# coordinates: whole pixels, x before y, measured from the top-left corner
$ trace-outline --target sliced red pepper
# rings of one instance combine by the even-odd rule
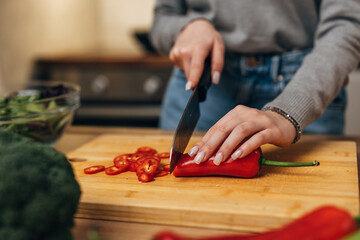
[[[122,169],[126,171],[129,170],[130,165],[130,161],[125,157],[121,157],[123,158],[115,158],[114,161],[114,165],[118,168]]]
[[[153,160],[158,161],[160,164],[161,159],[155,156],[146,155],[131,163],[130,166],[129,171],[134,172],[136,172],[137,168],[144,162],[150,159]]]
[[[119,168],[115,166],[110,166],[112,167],[107,167],[105,170],[105,174],[110,175],[117,175],[119,174],[127,171],[126,168]]]
[[[132,154],[124,154],[116,156],[113,160],[115,166],[119,166],[120,167],[124,165],[129,165],[130,167],[130,161]]]
[[[281,162],[269,160],[263,158],[260,147],[245,157],[238,159],[234,160],[230,158],[223,162],[218,166],[214,164],[212,160],[205,161],[199,164],[195,163],[194,160],[195,156],[191,157],[187,154],[183,154],[173,172],[174,176],[202,176],[219,175],[248,178],[255,177],[258,173],[262,165],[285,167],[315,166],[319,165],[319,162],[316,161],[312,162]]]
[[[149,182],[153,180],[154,176],[143,172],[144,173],[142,173],[138,176],[138,180],[141,182]]]
[[[149,155],[153,155],[157,153],[157,151],[153,148],[147,146],[143,146],[143,147],[138,148],[136,153],[141,153]]]
[[[162,166],[162,168],[164,171],[168,171],[169,173],[170,169],[170,164],[166,164]]]
[[[99,165],[94,165],[96,166],[92,166],[84,169],[84,173],[87,174],[93,174],[104,171],[105,170],[105,166]]]
[[[156,156],[162,159],[170,158],[170,152],[164,152],[156,154]]]
[[[149,175],[154,176],[156,173],[158,169],[160,164],[157,160],[149,158],[150,159],[146,159],[141,165],[137,167],[137,171],[136,172],[137,176],[139,176],[143,173],[145,173]]]
[[[144,153],[133,153],[135,154],[131,154],[130,160],[135,161],[136,161],[141,158],[147,155],[143,154]]]
[[[155,175],[155,177],[161,177],[165,176],[169,174],[169,172],[165,171],[157,171]]]

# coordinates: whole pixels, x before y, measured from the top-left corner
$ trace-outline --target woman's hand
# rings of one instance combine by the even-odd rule
[[[192,156],[196,155],[194,161],[198,163],[198,164],[206,160],[217,151],[214,162],[217,166],[223,161],[230,157],[234,159],[244,157],[251,152],[262,145],[268,143],[283,147],[291,144],[295,137],[295,129],[291,122],[276,112],[268,111],[262,111],[240,105],[238,105],[218,121],[193,148],[189,151],[189,155]],[[230,156],[233,151],[234,153]]]
[[[220,79],[220,75],[223,69],[224,61],[224,44],[221,36],[214,28],[211,23],[206,20],[198,19],[188,24],[179,35],[169,55],[171,61],[179,68],[184,71],[187,79],[186,90],[189,90],[195,87],[198,83],[203,71],[205,59],[211,52],[212,61],[211,65],[212,73],[212,81],[214,84],[218,84]]]

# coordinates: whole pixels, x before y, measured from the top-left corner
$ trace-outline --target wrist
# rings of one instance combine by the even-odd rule
[[[281,116],[285,119],[289,121],[292,125],[294,127],[295,133],[294,140],[293,138],[292,144],[296,143],[300,139],[302,132],[301,128],[297,121],[291,116],[284,111],[279,108],[275,107],[266,107],[261,110],[266,111],[270,111],[275,113]]]

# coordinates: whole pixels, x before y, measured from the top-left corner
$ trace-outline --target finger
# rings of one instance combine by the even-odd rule
[[[265,129],[265,130],[257,132],[243,143],[241,145],[232,155],[231,158],[233,159],[242,158],[246,156],[253,151],[258,148],[262,145],[270,142],[271,138],[270,130],[269,129]]]
[[[223,69],[224,63],[224,59],[225,49],[222,41],[215,41],[212,51],[212,67],[211,65],[212,73],[212,81],[214,84],[218,84],[220,80],[220,76]]]
[[[183,68],[182,62],[180,57],[180,53],[179,49],[175,47],[175,48],[172,49],[169,55],[170,60],[174,63],[175,67],[176,66],[183,71],[184,71],[184,66]]]
[[[208,141],[204,142],[204,145],[199,149],[199,153],[197,155],[194,160],[198,164],[207,160],[220,146],[229,135],[231,132],[234,126],[233,125],[237,123],[227,123],[229,124],[224,124],[217,127],[214,133]]]
[[[198,83],[204,68],[204,63],[205,59],[208,54],[208,52],[201,48],[196,48],[199,50],[195,50],[191,57],[191,60],[189,77],[188,81],[191,82],[191,89],[195,87]]]
[[[192,149],[191,149],[188,154],[192,157],[196,155],[201,147],[205,145],[205,144],[212,136],[216,131],[219,126],[226,124],[228,124],[227,122],[232,120],[233,119],[237,119],[239,123],[243,121],[241,117],[238,115],[242,116],[243,112],[247,110],[248,108],[244,106],[240,105],[233,109],[229,112],[223,117],[213,126],[209,129],[200,141],[196,143]]]
[[[191,55],[188,49],[187,48],[184,48],[180,49],[180,53],[179,61],[183,62],[181,64],[183,67],[186,78],[187,79],[189,79],[190,70],[191,56]]]
[[[255,122],[245,122],[241,124],[236,126],[223,143],[217,152],[214,162],[215,165],[220,165],[220,163],[224,161],[230,157],[230,155],[237,146],[246,138],[254,134],[259,131],[260,131],[261,127],[260,123],[253,121]]]
[[[188,153],[191,157],[195,156],[195,154],[197,154],[200,148],[204,146],[207,141],[211,138],[216,131],[217,128],[221,125],[226,124],[227,121],[231,120],[231,111],[228,113],[223,117],[214,125],[209,129],[199,142],[198,142],[192,147]]]

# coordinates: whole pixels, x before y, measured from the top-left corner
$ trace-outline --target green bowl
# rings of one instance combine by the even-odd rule
[[[39,142],[50,144],[54,144],[61,136],[66,128],[72,121],[75,111],[80,107],[80,88],[77,84],[62,82],[33,82],[24,90],[20,90],[6,97],[0,97],[0,128],[12,131],[21,135],[29,137]]]

